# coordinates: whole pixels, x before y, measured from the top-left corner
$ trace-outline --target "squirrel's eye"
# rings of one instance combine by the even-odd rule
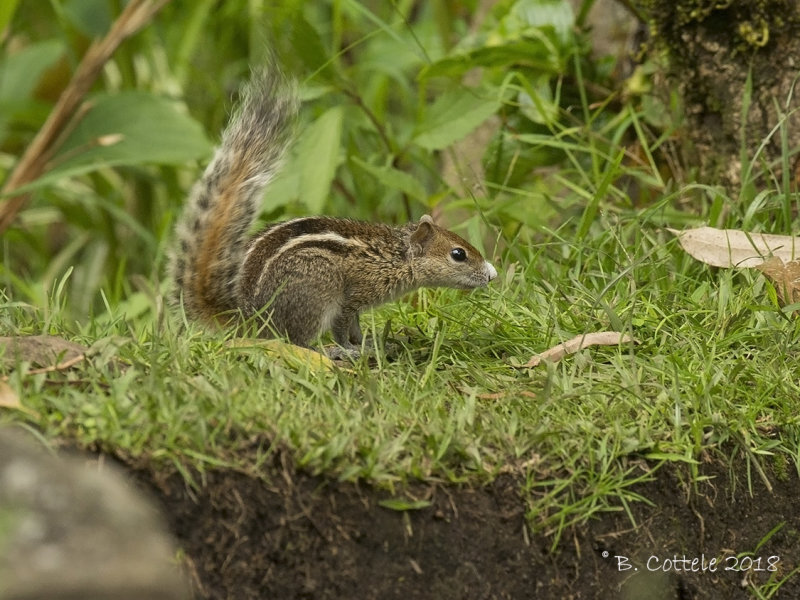
[[[466,252],[463,248],[457,247],[450,250],[450,255],[453,260],[457,262],[464,262],[467,258]]]

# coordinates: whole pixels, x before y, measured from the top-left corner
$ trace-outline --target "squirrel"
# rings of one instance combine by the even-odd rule
[[[262,337],[284,336],[295,345],[307,347],[321,334],[330,329],[339,348],[330,353],[333,358],[358,357],[363,339],[358,315],[363,309],[387,302],[423,286],[471,289],[486,286],[498,273],[475,248],[459,236],[435,224],[431,216],[424,215],[418,222],[396,226],[321,216],[302,217],[269,225],[253,237],[248,233],[257,218],[263,191],[277,172],[290,139],[299,101],[295,86],[272,62],[254,74],[242,90],[240,102],[209,165],[193,188],[177,223],[169,270],[177,298],[189,318],[225,326],[237,320],[254,320]]]

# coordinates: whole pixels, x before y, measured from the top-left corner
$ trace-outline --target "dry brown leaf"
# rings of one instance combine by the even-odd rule
[[[474,395],[475,398],[483,400],[496,400],[504,398],[507,395],[506,392],[482,392],[478,393],[475,388],[468,386],[456,386],[456,389],[463,394],[468,396]]]
[[[539,354],[533,356],[523,367],[528,368],[536,367],[544,360],[552,362],[556,362],[569,355],[591,346],[600,345],[611,346],[634,341],[629,335],[611,331],[582,334],[555,346]]]
[[[475,398],[482,400],[497,400],[502,399],[506,397],[506,392],[495,392],[493,393],[484,393],[476,394]]]
[[[12,367],[21,361],[28,362],[37,368],[28,372],[32,374],[63,370],[71,367],[85,359],[88,348],[81,345],[56,336],[41,335],[36,336],[0,337],[0,347],[3,348],[2,355],[2,362],[5,367]]]
[[[0,381],[0,408],[4,408],[21,409],[22,407],[18,396],[14,390],[6,382]]]
[[[506,398],[511,394],[505,391],[499,392],[488,392],[476,393],[475,389],[467,386],[457,386],[456,389],[467,396],[474,394],[476,399],[485,400],[501,400]],[[533,398],[537,397],[535,393],[525,390],[513,393],[514,394],[518,394],[524,397]]]
[[[780,300],[783,305],[792,304],[800,302],[800,261],[795,261],[785,262],[777,257],[772,257],[757,267],[764,275],[774,283],[776,291]]]
[[[0,408],[11,409],[21,411],[30,415],[37,419],[41,417],[37,412],[22,405],[19,397],[13,388],[4,381],[0,380]]]
[[[771,256],[777,257],[788,263],[800,257],[800,237],[756,233],[727,229],[716,229],[709,226],[681,231],[672,229],[667,230],[677,236],[683,249],[696,259],[712,266],[723,267],[755,267],[763,263]]]

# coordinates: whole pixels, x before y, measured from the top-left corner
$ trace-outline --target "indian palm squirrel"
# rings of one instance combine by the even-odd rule
[[[475,248],[459,236],[435,224],[430,216],[423,216],[417,223],[395,226],[322,216],[303,217],[269,225],[252,238],[249,231],[257,217],[264,189],[277,172],[290,139],[298,102],[295,86],[273,63],[255,73],[242,90],[240,103],[222,137],[221,144],[192,192],[176,226],[176,242],[170,258],[170,272],[177,297],[189,318],[222,325],[253,319],[262,337],[285,336],[294,344],[307,347],[322,333],[331,329],[335,342],[348,357],[358,356],[362,340],[358,314],[366,308],[387,302],[423,286],[471,289],[486,286],[498,273]]]

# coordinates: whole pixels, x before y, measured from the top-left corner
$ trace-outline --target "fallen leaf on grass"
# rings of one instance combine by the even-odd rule
[[[297,362],[317,368],[321,368],[327,370],[333,370],[334,364],[330,358],[316,351],[298,346],[276,339],[265,339],[237,338],[229,341],[227,345],[232,348],[243,349],[248,349],[257,348],[271,355],[289,362]]]
[[[33,374],[64,370],[69,368],[84,360],[89,349],[81,345],[56,336],[40,335],[34,336],[0,337],[0,345],[3,349],[2,358],[3,366],[9,368],[22,361],[38,367],[27,372]]]
[[[588,347],[597,345],[612,346],[634,341],[629,335],[611,331],[599,332],[589,333],[577,336],[565,342],[559,344],[539,354],[533,356],[522,368],[532,368],[537,366],[544,360],[552,362],[557,362],[566,356],[577,352]]]
[[[785,262],[778,257],[771,257],[762,264],[755,267],[759,270],[769,279],[774,283],[774,287],[780,300],[783,305],[794,304],[800,302],[800,261],[795,261]]]
[[[704,227],[684,231],[668,230],[677,236],[682,247],[696,259],[713,266],[731,268],[757,268],[769,279],[773,282],[781,304],[785,306],[800,302],[800,260],[800,237],[747,232],[736,230],[722,230],[709,227]]]
[[[518,395],[530,398],[536,398],[536,394],[527,390],[515,391],[492,392],[476,393],[474,389],[466,386],[460,386],[456,388],[462,393],[468,396],[473,393],[476,399],[483,400],[502,400],[509,396]]]
[[[18,409],[23,408],[16,393],[6,382],[0,381],[0,407]]]
[[[476,394],[475,398],[482,400],[497,400],[502,399],[506,396],[506,392],[495,392],[493,393],[482,393]]]
[[[5,381],[0,381],[0,408],[18,410],[33,416],[38,419],[39,417],[38,413],[22,405],[18,395]]]
[[[755,267],[761,265],[771,256],[777,257],[787,263],[800,257],[800,238],[792,236],[756,233],[727,229],[718,229],[710,227],[702,227],[683,231],[667,229],[678,237],[679,242],[685,251],[698,260],[715,267]]]
[[[507,395],[506,392],[477,392],[476,389],[468,386],[456,386],[456,389],[463,394],[467,396],[474,395],[475,398],[483,400],[494,400],[503,399]]]

